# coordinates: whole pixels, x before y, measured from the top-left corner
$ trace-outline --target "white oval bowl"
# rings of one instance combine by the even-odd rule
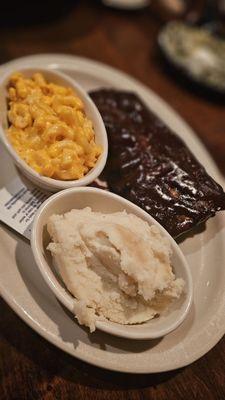
[[[173,302],[168,311],[159,317],[148,321],[142,324],[128,325],[124,325],[108,321],[96,321],[96,327],[105,332],[118,336],[131,339],[151,339],[161,337],[171,332],[179,326],[184,320],[188,313],[192,302],[193,292],[193,287],[192,280],[189,268],[184,256],[177,244],[164,228],[147,213],[143,210],[129,201],[119,196],[104,190],[94,188],[80,187],[65,190],[53,195],[45,201],[36,214],[32,228],[31,245],[35,260],[43,277],[48,285],[55,295],[70,312],[74,313],[74,304],[75,298],[66,290],[64,285],[55,272],[50,253],[46,248],[50,240],[46,227],[48,219],[52,214],[62,214],[76,208],[81,209],[88,206],[94,211],[99,211],[103,213],[111,213],[125,210],[129,213],[132,213],[149,223],[157,225],[162,233],[168,238],[171,243],[173,253],[172,260],[173,270],[176,276],[184,279],[185,283],[185,294],[178,300]]]
[[[7,86],[9,79],[13,72],[11,71],[4,74],[0,79],[0,137],[4,145],[14,162],[24,175],[35,184],[44,189],[53,192],[68,188],[88,185],[98,177],[104,168],[107,159],[108,151],[108,143],[106,131],[102,118],[97,108],[85,90],[71,78],[64,74],[48,69],[25,68],[15,71],[23,73],[27,77],[31,77],[36,72],[41,72],[48,81],[64,86],[69,86],[74,90],[84,103],[86,116],[92,121],[95,133],[95,140],[97,144],[102,146],[103,151],[94,167],[82,178],[75,180],[59,180],[43,176],[39,174],[26,163],[17,153],[8,139],[6,133],[6,129],[8,128],[7,109]]]

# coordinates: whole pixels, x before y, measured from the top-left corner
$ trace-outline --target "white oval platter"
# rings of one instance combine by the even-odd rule
[[[111,336],[102,332],[98,331],[91,335],[83,328],[78,325],[72,315],[69,315],[56,299],[44,282],[33,259],[30,244],[21,237],[4,226],[0,225],[0,291],[3,298],[18,315],[33,329],[56,346],[75,357],[97,366],[117,371],[133,373],[149,373],[166,371],[182,367],[191,363],[201,357],[213,347],[225,333],[225,270],[224,266],[225,254],[225,215],[221,212],[207,222],[206,229],[197,231],[195,235],[187,237],[180,245],[190,266],[194,284],[194,301],[190,314],[183,324],[174,332],[159,340],[132,341]],[[15,60],[0,67],[1,73],[7,69],[14,70],[24,67],[31,67],[40,68],[44,66],[62,71],[78,81],[87,90],[103,87],[113,87],[135,91],[151,108],[164,121],[183,139],[215,179],[223,184],[223,180],[211,157],[197,137],[187,124],[157,95],[148,88],[129,76],[108,66],[83,58],[72,56],[52,54],[31,56]],[[1,146],[0,171],[0,181],[1,187],[10,179],[16,176],[17,172],[10,159]]]

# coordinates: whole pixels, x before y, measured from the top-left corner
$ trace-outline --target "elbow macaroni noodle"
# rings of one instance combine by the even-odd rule
[[[63,180],[69,180],[78,179],[84,176],[96,163],[102,151],[101,147],[96,145],[94,131],[91,120],[89,120],[85,114],[83,102],[70,88],[60,86],[53,83],[47,83],[42,74],[36,73],[30,78],[25,78],[21,73],[16,73],[11,76],[8,88],[9,106],[8,117],[10,125],[7,131],[9,139],[19,156],[31,167],[40,174],[51,178]]]

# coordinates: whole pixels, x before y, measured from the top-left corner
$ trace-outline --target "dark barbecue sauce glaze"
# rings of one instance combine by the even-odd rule
[[[204,168],[196,159],[181,139],[176,135],[157,117],[152,113],[134,93],[105,89],[90,92],[91,96],[100,112],[106,127],[109,143],[109,157],[103,174],[110,190],[128,199],[142,208],[162,224],[169,233],[175,237],[189,230],[196,225],[214,215],[216,211],[225,209],[225,194],[222,189],[206,172]]]

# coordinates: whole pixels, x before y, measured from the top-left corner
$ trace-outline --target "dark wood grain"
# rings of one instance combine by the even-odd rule
[[[161,24],[159,18],[148,10],[132,13],[115,11],[105,8],[95,1],[80,1],[66,14],[59,18],[46,23],[23,27],[18,25],[8,28],[2,15],[0,33],[1,40],[0,53],[0,62],[5,62],[14,58],[36,53],[63,52],[92,58],[109,64],[129,73],[150,87],[175,108],[197,133],[213,156],[222,173],[225,173],[225,130],[224,103],[204,95],[168,71],[157,52],[156,36]],[[158,399],[163,400],[172,399],[225,400],[225,339],[221,340],[213,350],[192,365],[182,369],[166,373],[151,375],[129,375],[105,371],[88,365],[65,354],[40,337],[22,322],[5,303],[0,301],[0,400],[21,400],[96,399],[125,400]]]

